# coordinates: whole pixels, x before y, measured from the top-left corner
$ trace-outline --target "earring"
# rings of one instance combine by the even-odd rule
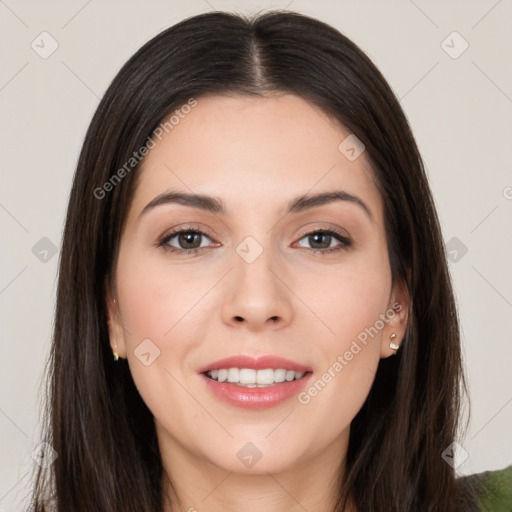
[[[393,333],[390,338],[391,340],[390,345],[389,343],[390,348],[396,351],[397,350],[398,350],[400,345],[395,343],[394,340],[396,339],[396,335],[397,334]]]
[[[114,357],[114,361],[116,361],[116,363],[119,359],[119,355],[114,351],[113,353]],[[117,350],[117,345],[116,341],[114,341],[114,345]]]

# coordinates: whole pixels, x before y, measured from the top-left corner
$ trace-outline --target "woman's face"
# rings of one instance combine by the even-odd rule
[[[214,96],[197,97],[197,104],[156,142],[139,169],[138,183],[121,239],[116,270],[116,288],[108,296],[112,347],[128,361],[135,384],[155,418],[162,454],[178,454],[238,473],[276,472],[301,467],[315,459],[337,461],[346,449],[350,424],[369,392],[380,358],[391,356],[390,335],[396,333],[396,344],[401,341],[406,325],[406,299],[400,287],[392,287],[384,226],[382,198],[372,180],[366,157],[347,132],[302,98],[288,94],[266,98]],[[333,192],[341,192],[337,199],[312,201],[302,199]],[[216,198],[171,201],[171,193]],[[214,365],[218,369],[215,381],[203,373]],[[215,363],[237,355],[246,359]],[[172,234],[178,229],[186,229],[185,234]]]

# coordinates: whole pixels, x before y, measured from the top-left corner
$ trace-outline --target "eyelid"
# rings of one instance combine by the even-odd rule
[[[180,226],[167,229],[162,235],[158,237],[160,241],[170,235],[175,235],[181,232],[187,232],[191,231],[200,233],[207,236],[211,239],[216,237],[218,235],[209,234],[210,232],[214,233],[213,231],[201,225],[194,225],[192,222],[191,224],[187,224]]]
[[[300,239],[307,235],[315,234],[317,232],[329,232],[334,233],[344,240],[350,240],[350,237],[346,234],[342,233],[339,229],[329,226],[320,226],[313,228],[303,228],[299,235]]]

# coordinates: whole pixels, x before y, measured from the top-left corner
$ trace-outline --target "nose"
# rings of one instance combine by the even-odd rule
[[[293,317],[293,310],[292,303],[293,293],[286,284],[287,280],[286,270],[278,264],[277,258],[272,258],[271,249],[265,249],[252,263],[245,260],[236,253],[234,255],[234,268],[230,273],[229,281],[225,291],[225,298],[222,308],[223,321],[237,328],[242,326],[251,331],[257,332],[266,329],[280,329],[290,324]]]

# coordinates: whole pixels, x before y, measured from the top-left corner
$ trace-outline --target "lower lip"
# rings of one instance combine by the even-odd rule
[[[307,373],[300,379],[292,381],[287,381],[266,387],[257,387],[251,388],[239,386],[235,384],[226,382],[219,382],[210,378],[203,374],[200,375],[205,381],[208,388],[214,395],[226,403],[232,406],[245,409],[264,409],[279,405],[291,397],[300,393],[312,376],[312,373]]]

